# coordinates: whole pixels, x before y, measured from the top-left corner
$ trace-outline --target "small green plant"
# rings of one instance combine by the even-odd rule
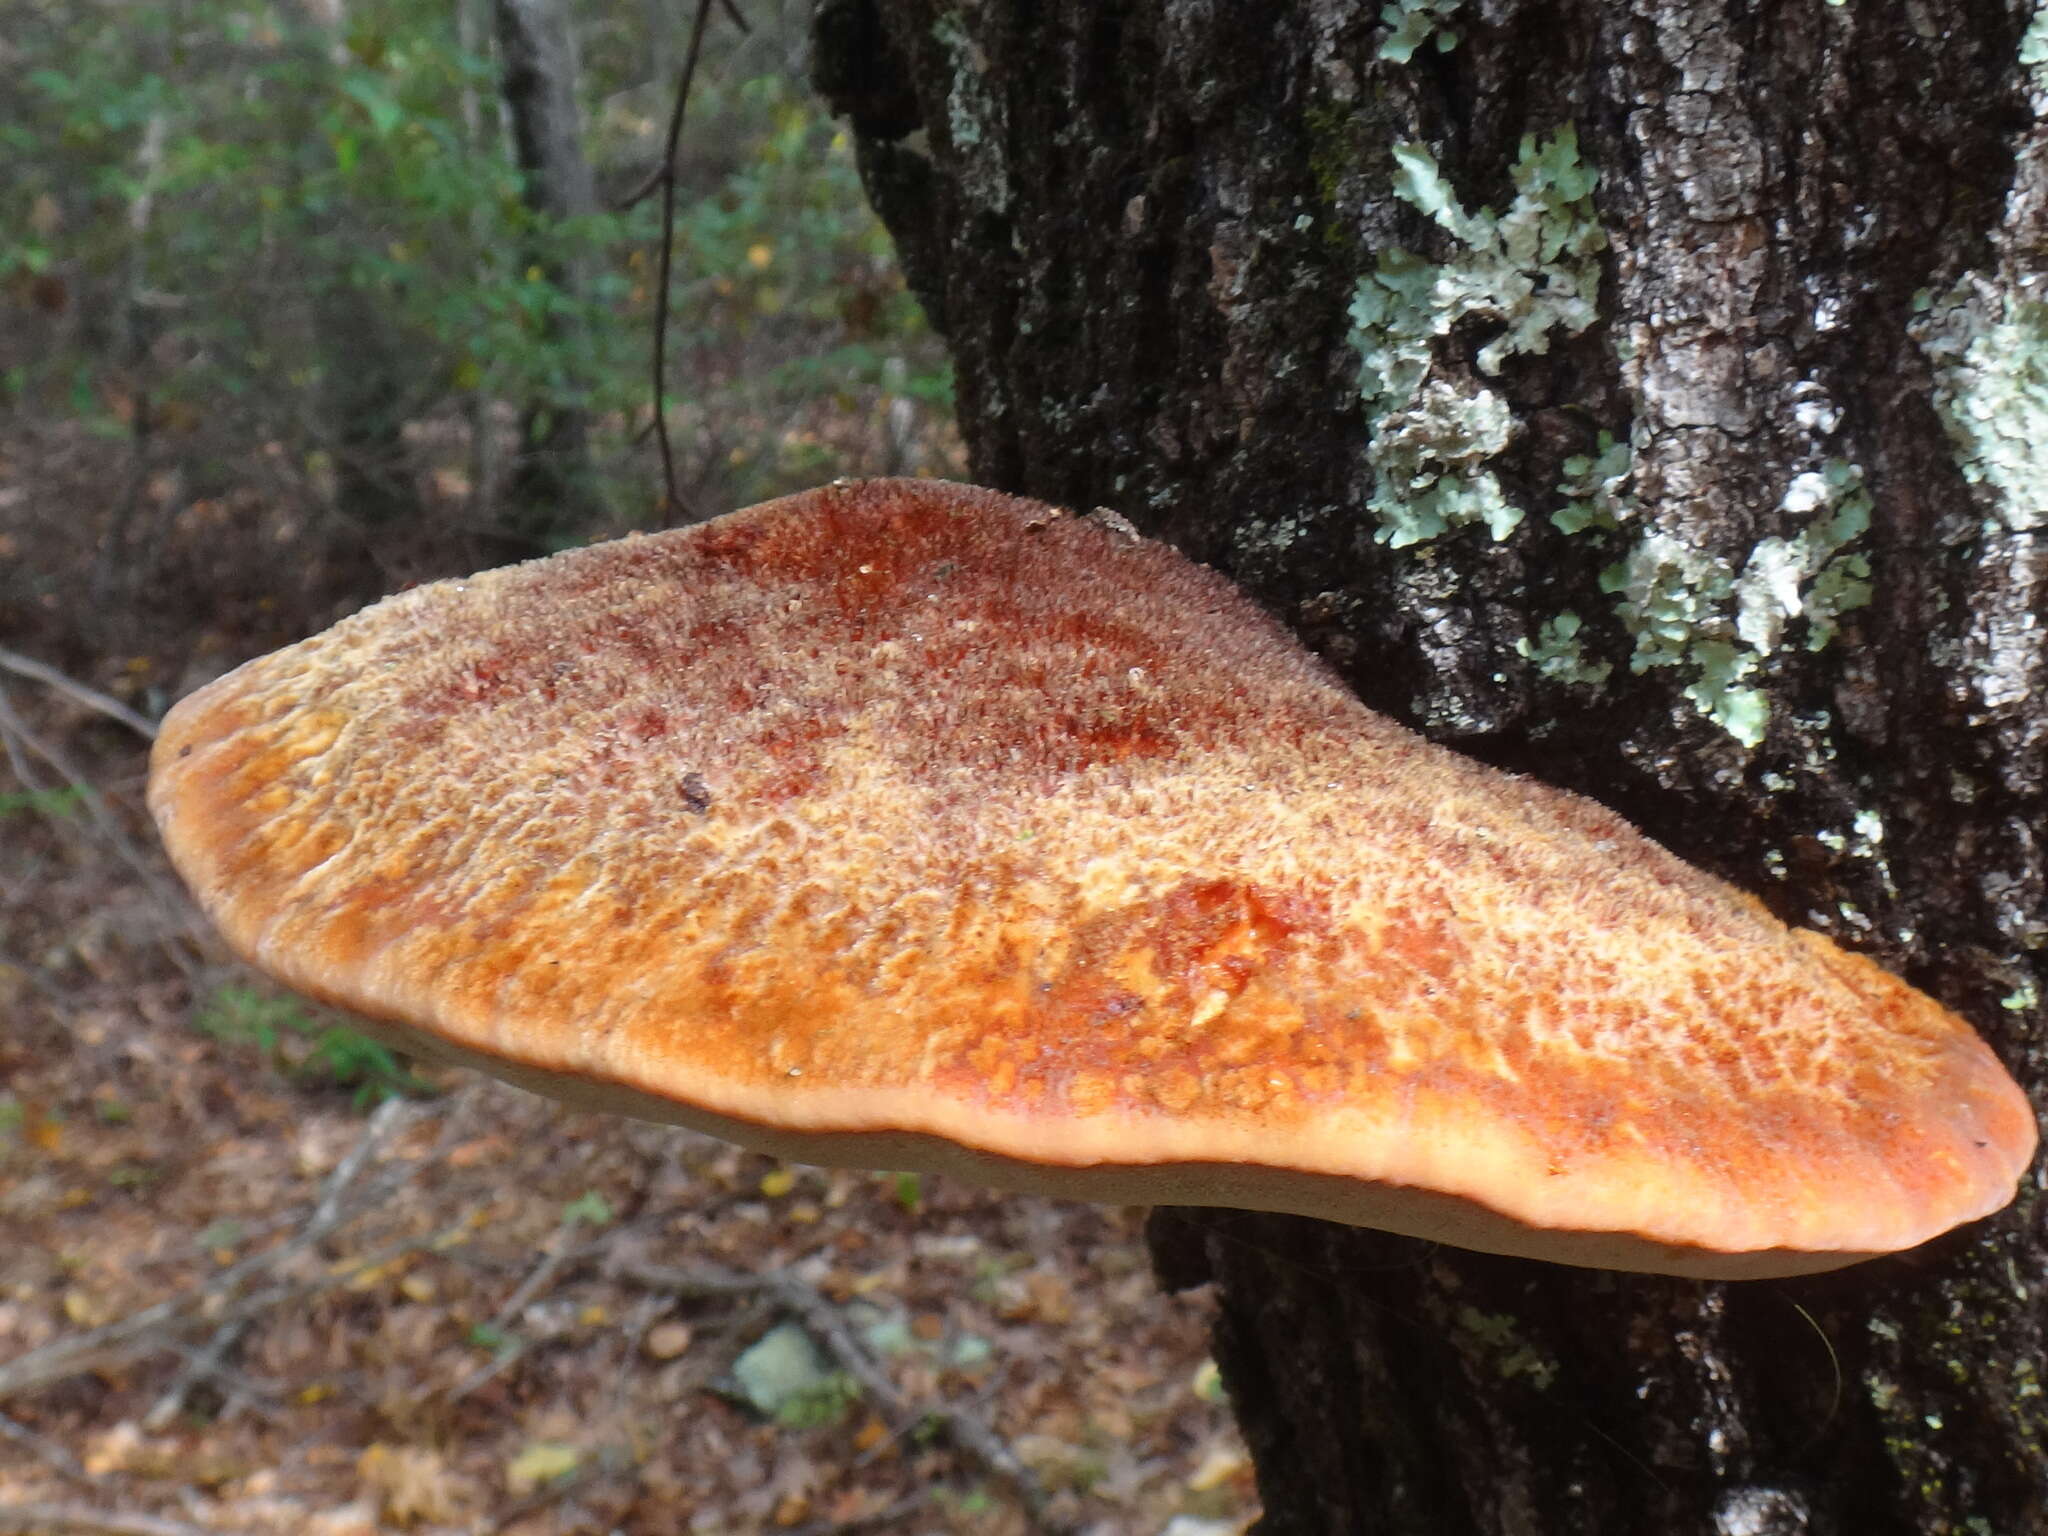
[[[861,1398],[861,1388],[850,1375],[830,1368],[820,1350],[800,1324],[785,1322],[772,1329],[734,1360],[730,1383],[731,1395],[785,1428],[800,1429],[823,1427],[841,1422]]]
[[[608,1226],[615,1218],[615,1213],[609,1201],[597,1191],[591,1190],[564,1205],[561,1218],[567,1224],[586,1224],[596,1227]]]
[[[841,1423],[861,1400],[861,1389],[852,1376],[836,1371],[815,1385],[793,1394],[775,1409],[773,1417],[783,1428],[802,1429],[829,1427]]]
[[[349,1091],[357,1108],[368,1109],[390,1097],[429,1092],[431,1087],[409,1070],[390,1049],[347,1026],[317,1019],[297,999],[244,986],[222,986],[194,1020],[201,1032],[224,1043],[254,1045],[277,1070],[301,1083]]]
[[[65,786],[50,789],[0,794],[0,817],[27,812],[56,817],[68,817],[76,814],[84,804],[84,791],[76,786]]]
[[[219,1218],[197,1233],[193,1241],[200,1247],[207,1249],[224,1249],[238,1247],[244,1242],[248,1234],[246,1225],[241,1221],[231,1218]]]
[[[107,1173],[107,1184],[116,1189],[138,1191],[146,1190],[158,1182],[163,1176],[163,1170],[153,1164],[132,1162],[123,1162]]]

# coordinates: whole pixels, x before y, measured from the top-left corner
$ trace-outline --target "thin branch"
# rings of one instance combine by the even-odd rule
[[[924,1422],[932,1423],[976,1462],[1014,1487],[1034,1527],[1049,1534],[1069,1528],[1050,1513],[1048,1492],[1005,1442],[983,1421],[949,1404],[921,1408],[908,1400],[856,1336],[839,1308],[813,1287],[787,1274],[750,1275],[714,1268],[682,1269],[624,1260],[610,1265],[610,1273],[629,1282],[683,1296],[701,1298],[765,1294],[796,1316],[901,1434]]]
[[[683,65],[666,135],[664,154],[657,168],[615,204],[618,211],[626,211],[637,205],[666,181],[672,183],[675,176],[675,163],[691,84],[709,18],[710,0],[700,0],[693,27],[689,48]]]
[[[79,703],[124,725],[144,739],[153,741],[158,733],[156,724],[117,699],[77,681],[47,664],[7,648],[0,646],[0,668],[43,683]]]
[[[672,443],[666,420],[666,342],[668,337],[673,254],[678,151],[689,98],[712,8],[712,0],[699,0],[666,134],[662,157],[656,169],[615,205],[622,211],[632,208],[659,187],[662,205],[662,235],[659,252],[652,360],[653,429],[658,443],[663,469],[664,500],[662,526],[672,526],[679,513],[687,520],[696,520],[678,487]],[[722,0],[722,9],[743,35],[752,32],[734,0]]]
[[[355,1145],[330,1174],[305,1230],[295,1241],[300,1248],[311,1245],[340,1222],[343,1199],[369,1161],[388,1138],[412,1117],[414,1106],[411,1101],[395,1097],[384,1100],[371,1115]]]
[[[79,1506],[32,1503],[0,1504],[0,1530],[22,1532],[61,1530],[103,1533],[107,1536],[215,1536],[211,1530],[179,1521],[144,1514],[97,1510]]]
[[[17,711],[7,690],[0,686],[0,742],[4,742],[12,770],[31,791],[45,787],[28,767],[24,752],[43,761],[78,798],[104,840],[202,952],[209,941],[198,923],[193,909],[180,890],[166,885],[155,865],[126,833],[98,790],[69,761],[61,751],[35,733]],[[192,973],[191,961],[166,942],[165,951],[188,976]]]
[[[173,1380],[141,1420],[143,1428],[153,1433],[161,1431],[183,1410],[187,1397],[195,1388],[219,1375],[229,1353],[236,1347],[253,1323],[253,1317],[239,1316],[222,1321],[204,1346],[185,1358]]]
[[[662,236],[658,269],[652,373],[653,404],[664,477],[663,527],[672,525],[679,511],[691,518],[677,487],[673,450],[667,425],[665,375],[673,252],[677,172],[676,160],[689,94],[710,12],[710,0],[700,0],[669,126],[660,176],[662,199]]]
[[[24,1447],[69,1480],[88,1485],[94,1484],[96,1480],[65,1447],[39,1434],[6,1415],[0,1415],[0,1436]]]
[[[523,1522],[533,1515],[603,1482],[621,1478],[629,1469],[630,1464],[613,1455],[603,1455],[587,1460],[567,1475],[550,1480],[518,1500],[496,1517],[487,1528],[495,1536]]]
[[[810,1522],[790,1529],[784,1536],[848,1536],[852,1533],[878,1526],[888,1525],[918,1513],[931,1501],[933,1491],[928,1487],[908,1494],[888,1505],[867,1514],[844,1519],[830,1519]]]
[[[576,1223],[573,1218],[564,1220],[558,1228],[553,1244],[501,1306],[486,1327],[491,1332],[509,1334],[516,1325],[518,1317],[555,1278],[572,1254],[567,1241],[570,1231]],[[449,1393],[450,1403],[460,1401],[494,1378],[524,1354],[528,1346],[524,1339],[510,1338],[492,1357],[474,1370]]]
[[[136,1349],[153,1334],[177,1324],[210,1300],[236,1291],[245,1279],[273,1269],[318,1242],[377,1198],[373,1190],[352,1210],[344,1210],[343,1197],[375,1150],[411,1106],[395,1098],[378,1107],[356,1145],[331,1174],[305,1226],[283,1243],[224,1268],[205,1282],[130,1315],[85,1332],[61,1338],[0,1365],[0,1400],[69,1377],[107,1356]],[[248,1316],[310,1288],[298,1285],[274,1286],[241,1299],[221,1325]]]

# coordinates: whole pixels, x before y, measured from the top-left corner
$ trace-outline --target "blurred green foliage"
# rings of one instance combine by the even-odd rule
[[[430,1086],[410,1071],[393,1051],[348,1026],[315,1018],[298,998],[231,984],[220,988],[194,1018],[197,1029],[224,1043],[254,1046],[273,1068],[307,1086],[332,1088],[348,1093],[358,1110],[371,1108],[390,1097],[429,1092]]]
[[[53,817],[70,817],[76,815],[85,805],[84,791],[75,785],[40,790],[0,792],[0,818],[25,813],[36,813]]]
[[[109,0],[49,0],[11,26],[0,98],[0,313],[26,319],[0,328],[0,403],[127,436],[146,395],[153,433],[191,441],[196,457],[232,460],[251,451],[315,480],[332,450],[318,404],[337,371],[385,370],[402,384],[387,407],[408,434],[408,476],[428,471],[426,438],[460,469],[477,467],[445,443],[490,428],[493,410],[543,399],[593,411],[625,521],[652,502],[647,373],[658,199],[543,228],[524,205],[501,116],[488,0],[351,0],[334,30],[296,0],[185,0],[177,6],[117,6]],[[679,196],[670,371],[673,432],[710,507],[759,498],[832,473],[875,471],[839,428],[909,400],[927,421],[944,419],[949,387],[941,353],[896,277],[886,239],[861,198],[850,147],[794,71],[802,6],[757,14],[751,40],[720,24],[692,97]],[[635,7],[627,24],[593,1],[582,14],[585,147],[612,202],[655,164],[673,82],[653,76],[681,39],[683,7],[674,5],[674,36],[648,37],[657,5]],[[559,264],[588,275],[582,294],[568,298],[547,274]],[[334,298],[351,318],[337,335]]]

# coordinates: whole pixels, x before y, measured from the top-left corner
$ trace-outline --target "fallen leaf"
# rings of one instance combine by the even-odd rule
[[[581,1451],[574,1446],[551,1442],[532,1443],[507,1465],[505,1479],[508,1490],[516,1496],[523,1495],[544,1483],[553,1481],[574,1471],[581,1460]]]
[[[855,1449],[863,1453],[873,1451],[889,1437],[889,1428],[879,1417],[871,1415],[856,1434],[853,1442]]]
[[[649,1330],[643,1345],[645,1353],[652,1359],[663,1361],[675,1359],[687,1350],[694,1336],[692,1328],[684,1323],[671,1320],[659,1324]]]
[[[1196,1469],[1189,1477],[1186,1485],[1192,1492],[1207,1492],[1219,1487],[1237,1477],[1249,1468],[1249,1462],[1241,1450],[1227,1446],[1217,1446],[1211,1448]]]
[[[360,1454],[356,1469],[360,1482],[377,1497],[384,1518],[406,1526],[419,1522],[445,1523],[457,1519],[472,1490],[467,1479],[448,1468],[440,1454],[426,1447],[391,1445],[375,1441]]]
[[[84,1470],[94,1478],[125,1471],[136,1458],[143,1444],[143,1437],[138,1426],[131,1421],[125,1421],[92,1438],[82,1459]]]
[[[54,1156],[61,1151],[63,1139],[63,1126],[61,1120],[50,1116],[37,1104],[30,1102],[22,1106],[22,1126],[25,1137],[38,1151]]]

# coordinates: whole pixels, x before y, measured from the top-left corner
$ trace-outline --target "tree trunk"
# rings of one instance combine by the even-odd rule
[[[2022,4],[1532,0],[1304,0],[1256,6],[1201,0],[822,0],[817,82],[856,132],[867,186],[956,361],[960,418],[979,480],[1079,507],[1105,504],[1234,576],[1344,672],[1367,702],[1479,757],[1588,793],[1797,921],[1871,953],[1971,1019],[2031,1090],[2048,1081],[2048,312],[2036,287],[2048,248],[2048,16]],[[1218,1288],[1217,1355],[1258,1463],[1267,1532],[1668,1536],[2028,1536],[2048,1530],[2048,1210],[2037,1171],[2006,1213],[1912,1254],[1806,1280],[1719,1285],[1572,1270],[1281,1217],[1162,1210],[1153,1229],[1163,1279]]]
[[[417,519],[420,511],[403,434],[407,410],[409,369],[390,317],[376,292],[352,280],[347,253],[357,242],[360,211],[341,193],[325,199],[308,195],[302,182],[286,188],[286,199],[304,210],[298,240],[314,256],[315,276],[310,289],[311,321],[319,364],[318,396],[322,435],[334,467],[333,511],[357,534],[356,547],[341,556],[356,572],[350,584],[369,594],[383,589],[379,546]],[[302,57],[308,89],[282,103],[280,134],[301,147],[300,172],[333,153],[320,124],[320,105],[338,89],[338,77],[346,67],[347,0],[300,0],[292,40]]]
[[[501,89],[524,182],[524,196],[545,238],[562,221],[598,211],[594,180],[583,150],[576,93],[577,59],[569,18],[561,0],[495,0],[497,34],[502,63]],[[584,291],[582,264],[557,248],[542,250],[540,263],[562,303],[545,322],[545,336],[563,365],[549,397],[529,401],[522,410],[520,447],[508,487],[503,519],[510,534],[537,544],[572,535],[588,524],[595,511],[588,455],[588,412],[578,397],[586,381],[576,377],[578,327],[570,312]]]

